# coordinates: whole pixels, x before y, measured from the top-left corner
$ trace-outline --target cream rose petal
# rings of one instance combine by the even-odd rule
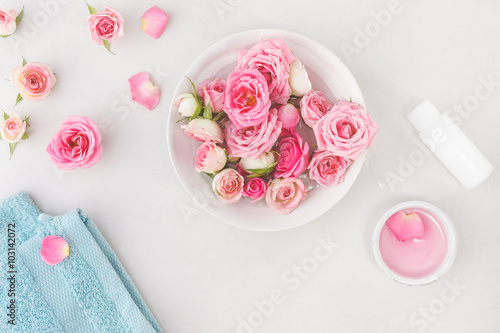
[[[161,97],[161,91],[159,87],[160,86],[156,86],[151,82],[149,74],[144,72],[141,72],[129,78],[129,84],[132,95],[132,99],[140,104],[144,106],[149,110],[153,110],[159,102]]]

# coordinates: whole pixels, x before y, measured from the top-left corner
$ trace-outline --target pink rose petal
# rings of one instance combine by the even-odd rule
[[[66,258],[69,254],[69,246],[67,242],[62,238],[58,236],[52,235],[43,238],[41,242],[41,248],[40,252],[42,260],[47,264],[52,266],[57,264]]]
[[[424,227],[423,222],[419,215],[415,212],[408,214],[402,211],[398,211],[389,218],[386,222],[386,224],[390,230],[394,233],[398,240],[402,242],[411,239],[421,239],[424,234]]]
[[[154,6],[145,12],[141,19],[142,23],[142,31],[146,32],[149,35],[156,39],[158,39],[162,34],[169,19],[169,15],[162,11],[158,7]]]
[[[159,87],[160,86],[156,86],[151,82],[149,74],[144,72],[141,72],[129,78],[129,84],[132,95],[132,99],[140,104],[144,106],[149,110],[153,110],[159,102],[161,95],[161,91]]]

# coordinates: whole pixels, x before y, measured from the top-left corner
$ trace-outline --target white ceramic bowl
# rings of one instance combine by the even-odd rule
[[[235,226],[250,230],[267,231],[285,230],[305,224],[320,216],[332,207],[348,192],[358,175],[366,154],[362,153],[348,169],[343,183],[334,187],[320,187],[313,189],[295,211],[288,215],[280,215],[263,204],[257,205],[245,199],[230,205],[219,202],[211,190],[211,178],[203,174],[197,173],[194,168],[194,156],[196,148],[201,144],[183,134],[177,121],[181,118],[172,100],[170,108],[167,133],[168,150],[176,173],[184,187],[194,200],[213,216]],[[194,61],[185,74],[196,84],[210,78],[219,77],[227,79],[228,74],[235,68],[239,49],[248,49],[262,39],[275,38],[284,40],[289,48],[305,65],[315,90],[323,90],[328,100],[350,100],[364,106],[364,100],[358,85],[349,70],[331,51],[314,41],[298,34],[280,30],[268,29],[260,29],[238,33],[225,38],[206,50]],[[184,92],[193,92],[187,79],[183,78],[175,91],[174,98]]]

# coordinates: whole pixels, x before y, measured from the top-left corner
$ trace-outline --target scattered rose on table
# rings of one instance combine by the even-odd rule
[[[141,72],[129,78],[129,85],[132,95],[132,99],[145,107],[150,111],[154,109],[158,104],[160,100],[161,96],[161,91],[159,87],[153,84],[148,73]]]
[[[101,158],[103,151],[101,143],[101,136],[98,128],[94,121],[88,117],[70,116],[64,120],[60,129],[55,133],[46,149],[53,164],[60,169],[68,170],[72,170],[78,167],[83,168],[87,168],[92,166],[98,162]]]
[[[0,7],[0,37],[8,37],[16,31],[17,27],[23,16],[24,10],[24,5],[21,11],[17,16],[15,10],[8,10]]]
[[[16,114],[12,113],[9,115],[4,112],[3,116],[0,120],[0,138],[9,144],[10,152],[9,159],[11,158],[14,152],[17,145],[21,140],[25,140],[29,137],[25,130],[29,127],[29,117],[27,117],[23,120]]]
[[[144,13],[141,19],[142,25],[141,30],[145,32],[153,38],[158,39],[162,34],[169,19],[169,15],[157,7],[153,6]]]
[[[51,91],[57,80],[50,66],[42,63],[34,62],[27,63],[23,58],[22,66],[18,66],[11,71],[10,76],[12,82],[19,93],[16,100],[16,105],[23,100],[34,101],[39,101],[44,99],[50,95]]]
[[[115,9],[105,5],[105,10],[100,12],[88,4],[87,4],[90,15],[87,20],[89,25],[89,29],[93,40],[99,45],[104,45],[107,50],[111,53],[110,47],[110,43],[114,40],[124,35],[124,20],[121,15],[120,12]]]

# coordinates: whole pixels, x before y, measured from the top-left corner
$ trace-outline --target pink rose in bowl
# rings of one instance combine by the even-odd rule
[[[14,33],[17,27],[16,20],[16,14],[14,10],[9,11],[3,8],[0,8],[0,37],[6,37]]]
[[[226,87],[224,108],[229,118],[236,128],[241,129],[252,126],[258,125],[267,119],[271,103],[269,99],[269,91],[267,87],[267,83],[265,78],[257,69],[247,69],[241,70],[235,69],[229,76]]]
[[[299,204],[303,200],[307,197],[307,190],[302,180],[295,178],[287,178],[283,179],[275,179],[269,182],[266,194],[266,204],[280,214],[290,214]]]
[[[295,128],[296,126],[300,121],[300,116],[299,112],[296,107],[292,104],[286,104],[278,107],[278,117],[281,122],[282,122],[283,128]]]
[[[249,178],[244,186],[243,192],[243,196],[247,197],[251,199],[255,202],[260,200],[266,195],[267,185],[265,181],[261,178]]]
[[[304,141],[296,131],[292,129],[293,130],[282,131],[286,132],[286,136],[280,139],[278,146],[278,160],[273,175],[276,178],[283,178],[298,177],[306,170],[309,163],[310,156],[309,153],[309,147],[308,143]]]
[[[91,15],[88,18],[89,29],[93,39],[98,45],[102,45],[104,40],[110,43],[115,39],[124,35],[124,20],[119,12],[119,11],[108,6],[105,6],[105,10]]]
[[[49,65],[33,62],[32,63],[28,63],[23,66],[17,66],[10,74],[11,80],[23,99],[31,101],[39,101],[44,99],[50,95],[52,87],[54,86],[57,80],[52,71],[51,67]]]
[[[344,181],[344,176],[348,168],[352,162],[351,160],[338,156],[328,151],[321,151],[317,150],[314,154],[308,167],[310,178],[314,180],[323,186],[334,186],[338,185]]]
[[[181,127],[186,135],[199,141],[206,142],[211,141],[219,143],[223,143],[224,139],[224,135],[217,122],[213,120],[202,118],[195,118],[186,125],[182,125]]]
[[[301,112],[302,117],[307,126],[313,127],[316,122],[324,116],[333,107],[333,103],[332,103],[325,98],[322,91],[317,91],[311,90],[303,96],[300,102],[300,106]]]
[[[328,150],[336,155],[354,160],[357,156],[371,145],[379,128],[370,115],[362,107],[357,104],[345,101],[339,101],[330,111],[313,126],[319,150]]]
[[[197,150],[195,156],[195,169],[199,172],[203,172],[213,174],[223,169],[227,161],[227,155],[224,149],[213,142],[204,142]]]
[[[273,109],[269,112],[267,120],[255,126],[239,129],[232,122],[226,122],[225,134],[228,154],[231,158],[237,157],[244,158],[252,158],[257,159],[263,153],[270,151],[280,135],[282,127],[282,123],[278,120],[277,109]]]
[[[214,80],[207,80],[201,83],[198,88],[198,94],[202,97],[203,101],[205,107],[210,104],[211,109],[213,113],[218,113],[222,111],[224,107],[224,95],[226,87],[226,81],[223,79],[217,78]]]
[[[290,64],[295,61],[295,57],[283,40],[273,39],[262,40],[255,45],[248,51],[240,50],[237,68],[242,69],[254,68],[260,71],[264,76],[267,82],[271,101],[280,104],[285,104],[289,99],[291,92],[289,81]]]
[[[212,186],[215,193],[219,201],[226,203],[234,203],[240,200],[243,194],[244,178],[236,170],[229,168],[223,170],[216,174],[213,180]]]
[[[89,117],[70,116],[64,120],[62,126],[55,134],[52,138],[46,150],[49,154],[51,160],[56,167],[66,170],[72,170],[78,167],[83,168],[87,168],[92,166],[98,162],[101,158],[103,150],[101,143],[101,136],[97,125]]]
[[[4,119],[4,117],[0,117],[0,138],[9,143],[17,143],[21,141],[26,131],[27,123],[20,118],[17,114],[12,114],[8,115],[8,119]]]

